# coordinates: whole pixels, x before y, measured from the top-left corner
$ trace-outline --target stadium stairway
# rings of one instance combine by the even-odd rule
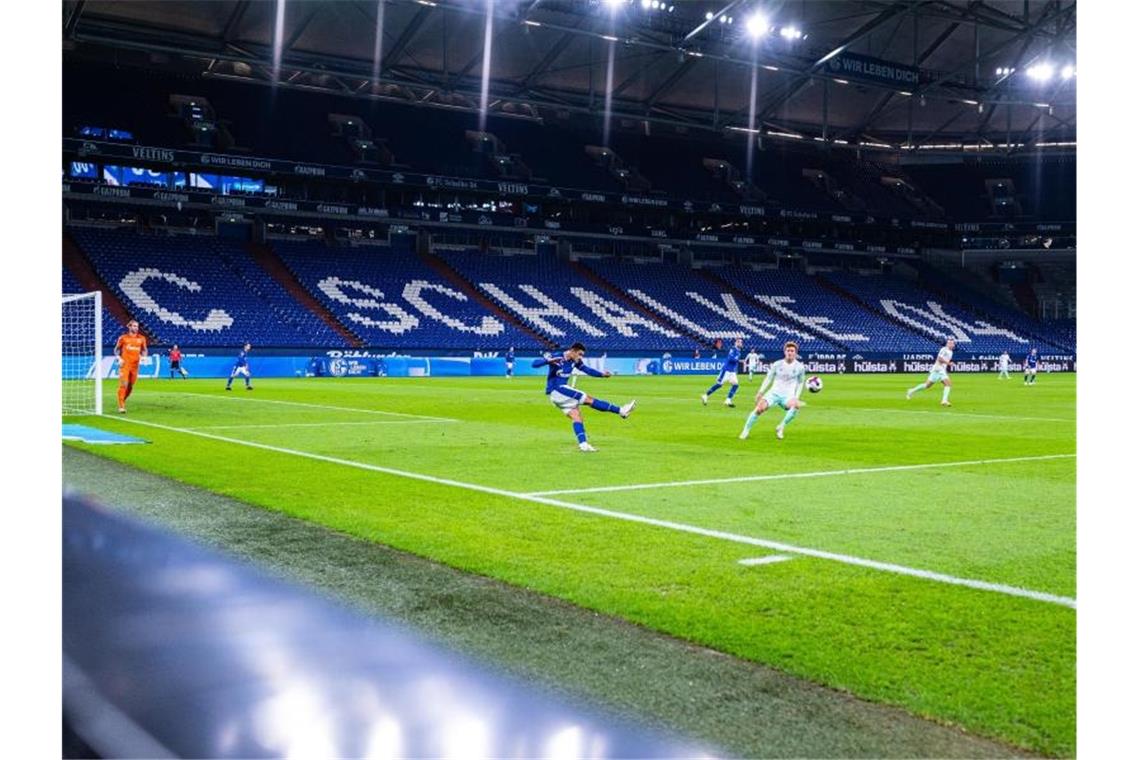
[[[1011,284],[1011,291],[1020,309],[1030,315],[1036,316],[1038,312],[1038,303],[1035,291],[1030,283],[1023,282]]]
[[[283,287],[297,302],[325,323],[345,340],[352,348],[362,348],[366,343],[342,323],[327,309],[310,294],[267,244],[249,243],[247,249],[256,264]]]
[[[112,290],[103,283],[91,262],[78,243],[65,227],[63,232],[62,259],[63,266],[69,271],[87,292],[98,291],[102,293],[103,308],[112,315],[121,325],[125,325],[134,318]],[[151,343],[155,342],[155,336],[144,326],[140,325],[140,331]]]
[[[489,311],[497,318],[505,323],[512,325],[532,337],[541,344],[550,349],[558,348],[557,344],[539,333],[487,297],[457,271],[441,258],[433,254],[425,252],[419,252],[419,257],[422,262],[436,272],[446,281]]]
[[[683,325],[674,323],[667,318],[652,311],[635,299],[629,297],[626,292],[594,272],[579,261],[570,261],[570,265],[573,270],[588,281],[596,285],[620,303],[662,326],[680,333],[702,345],[712,345],[702,337],[692,332]]]
[[[930,343],[932,349],[936,349],[938,345],[928,336],[916,330],[910,325],[888,314],[875,309],[853,294],[818,274],[813,274],[812,278],[822,287],[857,305],[861,310],[868,311],[875,316],[890,322],[906,332],[917,336]]]
[[[726,288],[738,298],[778,321],[787,321],[787,317],[769,308],[762,302],[756,299],[727,279],[712,271],[701,268],[698,273],[707,280],[721,287]],[[797,322],[795,327],[814,336],[820,340],[838,345],[847,351],[853,350],[851,346],[838,342],[833,338],[822,335],[805,324]]]

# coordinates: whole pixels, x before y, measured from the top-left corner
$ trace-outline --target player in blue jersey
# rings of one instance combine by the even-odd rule
[[[251,349],[251,344],[246,342],[236,358],[229,377],[226,384],[226,390],[230,392],[233,379],[239,374],[244,377],[246,390],[252,390],[250,370],[249,367],[248,354]]]
[[[505,356],[506,368],[506,375],[508,378],[513,377],[515,361],[515,351],[513,346],[508,349],[508,350]]]
[[[739,388],[737,372],[744,340],[737,338],[730,349],[719,374],[715,382],[701,397],[702,404],[707,405],[710,396],[726,383],[731,386],[724,404],[726,406],[735,407],[733,399]]]
[[[1036,348],[1032,348],[1026,357],[1023,370],[1024,376],[1024,385],[1034,385],[1036,381],[1038,362],[1038,354]]]
[[[580,409],[581,404],[590,406],[599,411],[615,413],[627,419],[636,405],[636,400],[619,407],[603,400],[594,398],[583,392],[567,385],[567,380],[575,370],[587,375],[598,377],[610,377],[610,371],[600,372],[584,364],[582,358],[586,349],[582,343],[576,342],[562,354],[553,356],[548,355],[533,361],[532,366],[536,368],[547,365],[548,371],[545,393],[552,403],[571,419],[580,450],[584,452],[593,452],[597,450],[588,442]]]

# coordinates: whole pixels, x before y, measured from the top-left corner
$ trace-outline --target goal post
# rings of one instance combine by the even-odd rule
[[[62,350],[62,412],[64,416],[102,414],[102,376],[103,350],[102,319],[103,315],[102,292],[94,292],[62,295],[62,318],[61,322]]]

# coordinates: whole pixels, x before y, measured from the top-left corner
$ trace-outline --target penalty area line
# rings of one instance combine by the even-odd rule
[[[302,458],[375,472],[553,507],[741,544],[761,547],[783,553],[817,558],[854,566],[956,586],[1033,600],[1075,609],[1077,599],[1019,587],[966,578],[874,560],[675,522],[569,502],[532,494],[514,492],[498,488],[334,457],[140,420],[119,417],[119,421]]]
[[[792,473],[780,473],[722,478],[591,487],[585,488],[528,492],[528,496],[543,496],[617,492],[624,491],[754,482],[778,480],[816,478],[944,468],[1076,458],[1076,454],[1052,454],[1046,455],[915,464]]]

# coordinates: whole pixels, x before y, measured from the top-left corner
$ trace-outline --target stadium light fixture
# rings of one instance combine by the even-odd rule
[[[1043,63],[1032,66],[1026,72],[1031,79],[1042,82],[1048,81],[1053,77],[1055,69],[1053,65],[1048,63]]]
[[[755,13],[746,20],[746,32],[754,39],[758,39],[767,33],[768,29],[768,20],[760,13]]]
[[[780,29],[780,36],[790,41],[793,40],[799,40],[803,38],[802,32],[794,26],[788,25],[790,26],[785,26]]]
[[[1064,66],[1061,72],[1061,76],[1063,80],[1068,80],[1074,77],[1076,73],[1074,66],[1072,64]]]
[[[710,11],[705,13],[705,19],[706,21],[710,21],[714,18],[714,14]]]

